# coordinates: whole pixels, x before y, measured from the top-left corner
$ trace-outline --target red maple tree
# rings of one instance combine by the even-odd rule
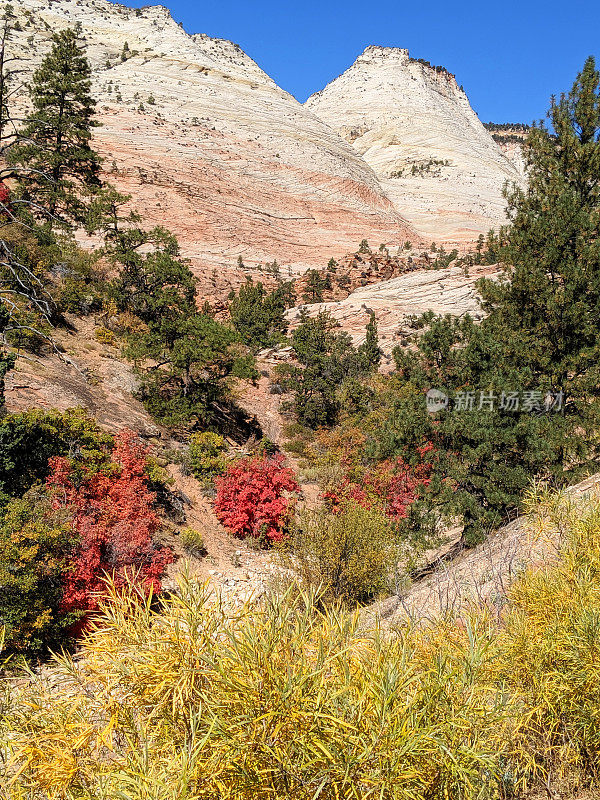
[[[229,466],[225,475],[216,481],[217,493],[215,504],[215,511],[219,520],[236,535],[242,538],[248,536],[258,537],[265,536],[268,541],[274,542],[282,539],[292,506],[292,500],[288,494],[299,492],[299,487],[292,470],[283,466],[284,462],[283,455],[249,457]]]
[[[67,508],[72,514],[72,525],[79,540],[70,569],[65,577],[62,607],[63,611],[83,610],[88,612],[96,610],[104,587],[103,579],[109,574],[119,586],[130,576],[148,590],[160,591],[160,577],[173,556],[169,550],[154,545],[153,538],[161,523],[153,508],[154,494],[148,489],[145,468],[147,451],[137,442],[132,432],[126,430],[116,439],[109,468],[93,470],[84,466],[75,469],[72,461],[64,457],[56,457],[49,460],[51,471],[47,481],[54,509]]]

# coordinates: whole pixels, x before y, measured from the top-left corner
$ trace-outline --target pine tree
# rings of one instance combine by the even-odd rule
[[[303,301],[311,303],[323,302],[323,290],[326,286],[317,269],[312,269],[307,271],[305,292],[303,294]]]
[[[365,372],[364,360],[354,347],[350,336],[345,332],[339,332],[339,326],[326,312],[322,312],[312,319],[305,313],[300,315],[300,325],[294,330],[292,338],[297,364],[282,364],[277,369],[282,387],[294,395],[293,406],[298,421],[307,427],[316,428],[335,424],[339,416],[344,385],[361,378]]]
[[[4,159],[9,148],[14,143],[15,125],[11,115],[9,104],[10,99],[21,87],[19,77],[24,70],[20,67],[20,59],[16,56],[9,54],[8,47],[14,27],[14,11],[12,5],[7,4],[1,19],[2,25],[0,33],[0,153]],[[8,177],[13,177],[12,170],[4,169],[0,174],[0,181]]]
[[[240,336],[243,342],[255,351],[265,347],[273,346],[285,339],[288,325],[285,316],[286,309],[293,305],[294,299],[292,284],[288,282],[281,283],[273,292],[267,292],[261,282],[255,283],[249,277],[241,287],[237,295],[233,291],[230,296],[229,310],[232,324]]]
[[[23,174],[24,170],[8,163],[12,151],[18,141],[17,123],[12,114],[11,99],[22,90],[22,76],[25,71],[19,56],[11,54],[13,31],[17,29],[13,7],[7,3],[0,19],[0,161],[2,165],[0,172],[0,410],[4,404],[4,377],[14,364],[15,356],[4,349],[2,345],[18,343],[18,338],[23,334],[31,340],[46,338],[40,331],[49,323],[54,311],[54,303],[41,279],[42,271],[39,267],[40,257],[31,252],[36,243],[33,230],[20,224],[22,215],[27,214],[28,204],[14,204],[14,193],[8,183]]]
[[[371,370],[376,370],[380,364],[381,358],[381,352],[379,345],[376,317],[373,311],[369,311],[370,319],[366,327],[366,338],[364,343],[359,346],[358,351],[364,361],[366,369]]]
[[[482,263],[485,240],[483,233],[478,236],[476,247],[476,253],[474,263],[478,265]]]
[[[523,492],[535,477],[551,478],[559,486],[596,467],[600,451],[600,111],[600,76],[591,57],[569,92],[550,104],[550,130],[541,125],[532,129],[525,145],[529,179],[527,189],[515,187],[506,191],[511,225],[488,237],[484,261],[501,259],[507,266],[503,281],[483,280],[479,285],[487,315],[479,326],[468,317],[461,319],[425,317],[419,323],[429,329],[418,339],[418,353],[395,351],[399,376],[420,392],[439,387],[450,397],[450,411],[441,410],[434,418],[427,414],[420,398],[394,412],[393,446],[401,451],[415,429],[427,430],[423,437],[433,442],[437,456],[437,472],[444,480],[447,505],[464,519],[464,540],[473,543],[488,529],[504,522],[519,505]],[[518,390],[522,403],[512,410],[500,405],[503,393]],[[475,398],[474,406],[460,408],[459,395]],[[482,395],[496,400],[494,411],[481,402]],[[528,407],[522,401],[526,394],[539,400]],[[550,410],[545,402],[558,404]]]
[[[22,141],[11,152],[11,160],[27,168],[26,178],[21,178],[21,188],[25,199],[35,202],[41,215],[55,222],[82,221],[85,213],[85,196],[88,190],[99,185],[100,158],[90,146],[92,128],[97,124],[94,120],[95,103],[90,93],[91,69],[75,30],[67,29],[53,35],[53,47],[34,74],[30,92],[33,108],[26,120],[21,135]]]
[[[507,193],[511,226],[500,234],[507,240],[502,249],[502,260],[511,266],[503,283],[484,281],[481,286],[490,318],[487,324],[494,326],[507,342],[505,351],[512,364],[526,370],[546,388],[565,392],[565,414],[589,417],[597,405],[589,401],[600,396],[600,141],[600,75],[591,56],[569,92],[552,101],[548,115],[553,131],[541,125],[532,129],[525,144],[525,155],[530,170],[527,189],[514,188]]]

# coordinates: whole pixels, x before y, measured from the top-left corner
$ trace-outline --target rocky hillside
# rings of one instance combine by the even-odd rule
[[[411,58],[407,50],[398,48],[368,47],[349,69],[306,102],[306,107],[338,131],[376,172],[384,189],[398,210],[430,241],[468,241],[504,221],[504,202],[501,192],[505,181],[520,181],[520,173],[501,151],[472,109],[465,93],[448,71]]]
[[[131,194],[146,223],[165,223],[179,236],[182,248],[209,291],[225,287],[239,256],[250,266],[275,260],[297,272],[354,249],[362,238],[394,246],[416,237],[383,192],[375,174],[353,148],[313,114],[275,84],[236,44],[202,35],[189,36],[161,5],[132,9],[101,0],[23,0],[14,6],[21,29],[14,39],[14,49],[30,70],[47,51],[51,32],[79,24],[94,70],[94,92],[102,125],[97,131],[95,145],[104,157],[109,180]]]
[[[15,9],[19,21],[12,45],[26,72],[33,69],[47,50],[51,33],[67,26],[80,26],[94,70],[94,88],[101,124],[94,135],[110,181],[133,196],[135,205],[148,224],[169,222],[200,279],[205,296],[222,296],[241,279],[238,257],[251,269],[277,260],[292,275],[354,250],[362,239],[392,247],[409,241],[469,242],[503,220],[502,186],[506,180],[518,180],[523,169],[512,152],[505,154],[484,129],[452,74],[410,58],[406,49],[369,47],[348,71],[302,105],[275,84],[236,44],[201,34],[188,35],[162,5],[132,9],[102,0],[23,0]]]

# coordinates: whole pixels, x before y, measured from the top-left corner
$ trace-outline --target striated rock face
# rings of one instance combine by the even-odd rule
[[[464,92],[450,73],[410,58],[407,49],[368,47],[350,68],[321,91],[307,100],[306,106],[343,136],[376,172],[383,187],[400,213],[408,219],[427,240],[459,243],[473,240],[480,233],[505,221],[502,189],[505,181],[520,181],[520,173],[501,151],[474,113]]]
[[[207,290],[219,290],[233,276],[238,255],[250,266],[275,260],[297,273],[354,249],[363,238],[393,246],[417,237],[383,192],[375,174],[355,150],[322,121],[276,85],[236,44],[202,35],[189,36],[161,5],[135,10],[100,0],[22,0],[14,7],[22,30],[15,35],[13,45],[26,67],[33,68],[48,49],[51,32],[79,24],[94,70],[94,92],[102,125],[95,134],[95,144],[105,159],[109,179],[132,197],[146,224],[163,223],[175,232]]]

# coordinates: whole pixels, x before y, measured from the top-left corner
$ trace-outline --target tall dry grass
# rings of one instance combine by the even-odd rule
[[[538,524],[563,527],[565,540],[557,562],[523,574],[510,589],[507,606],[500,620],[480,606],[469,617],[420,628],[407,627],[392,634],[360,629],[358,614],[323,605],[317,593],[292,588],[257,605],[230,608],[203,587],[182,579],[179,596],[168,599],[159,611],[133,591],[112,596],[96,626],[84,642],[77,660],[58,656],[51,667],[12,685],[2,704],[1,797],[17,800],[106,800],[245,800],[251,798],[423,800],[501,800],[546,786],[548,793],[598,785],[600,740],[600,505],[592,500],[583,507],[543,499]]]

